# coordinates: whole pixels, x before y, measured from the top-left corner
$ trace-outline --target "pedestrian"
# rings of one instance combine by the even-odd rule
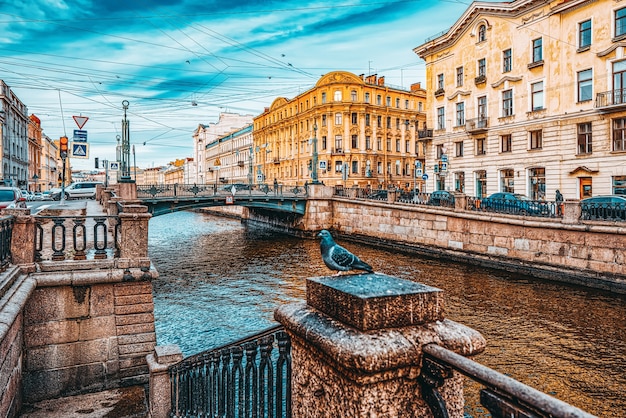
[[[274,178],[274,194],[277,195],[278,193],[278,182],[276,178]]]
[[[555,193],[555,201],[558,215],[561,216],[563,213],[563,202],[564,198],[559,189],[557,189]]]

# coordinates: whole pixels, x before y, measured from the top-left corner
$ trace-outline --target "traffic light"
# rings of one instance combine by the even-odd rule
[[[95,157],[95,168],[98,169],[99,169],[99,158],[97,157]]]
[[[60,155],[63,159],[67,157],[68,153],[68,139],[66,136],[62,136],[60,139]]]

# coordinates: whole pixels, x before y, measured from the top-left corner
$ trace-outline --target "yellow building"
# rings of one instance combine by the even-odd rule
[[[425,144],[417,131],[426,129],[424,111],[426,92],[417,83],[409,90],[385,85],[384,77],[356,75],[338,70],[322,76],[314,87],[292,99],[278,98],[260,115],[254,118],[253,137],[255,148],[254,171],[257,182],[271,183],[275,180],[288,185],[310,183],[315,149],[317,153],[319,180],[327,185],[385,187],[393,185],[404,188],[414,186],[416,161],[423,163]]]
[[[521,193],[535,199],[553,200],[557,189],[567,198],[580,198],[602,194],[626,194],[626,4],[614,1],[560,0],[556,1],[517,0],[509,2],[474,2],[446,33],[428,40],[413,51],[426,61],[428,124],[434,128],[432,149],[426,160],[441,169],[432,178],[431,189],[457,189],[479,197],[502,191]]]

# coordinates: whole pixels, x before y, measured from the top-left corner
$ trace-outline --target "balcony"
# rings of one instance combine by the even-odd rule
[[[476,77],[475,78],[475,85],[479,86],[478,85],[486,83],[486,75],[480,75]]]
[[[445,90],[443,88],[439,88],[434,92],[434,96],[437,97],[443,96],[445,94]]]
[[[280,159],[279,157],[275,157],[274,159],[273,157],[273,163],[276,164],[280,164]]]
[[[332,149],[331,150],[331,155],[345,155],[345,153],[343,149],[341,148],[334,148]]]
[[[237,165],[240,167],[244,167],[245,166],[245,162],[243,161],[238,161]]]
[[[617,111],[626,109],[626,89],[617,89],[609,91],[600,93],[597,94],[596,99],[595,108],[605,112]]]
[[[433,135],[433,130],[431,129],[425,129],[423,130],[418,130],[418,139],[432,139]]]
[[[468,133],[482,133],[488,130],[488,118],[484,116],[480,117],[466,120],[465,128]]]

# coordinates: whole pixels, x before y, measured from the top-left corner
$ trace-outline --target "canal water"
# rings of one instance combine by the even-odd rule
[[[626,417],[626,297],[465,265],[340,241],[345,246],[374,267],[375,271],[441,288],[445,291],[446,317],[480,331],[489,343],[485,352],[475,357],[476,361],[600,417]],[[274,324],[273,311],[278,305],[305,299],[305,278],[330,274],[321,261],[318,241],[295,238],[259,227],[242,225],[239,220],[189,212],[179,212],[150,219],[149,254],[161,276],[153,282],[157,344],[178,344],[186,356],[238,339]],[[478,408],[472,410],[473,416],[480,416]]]

